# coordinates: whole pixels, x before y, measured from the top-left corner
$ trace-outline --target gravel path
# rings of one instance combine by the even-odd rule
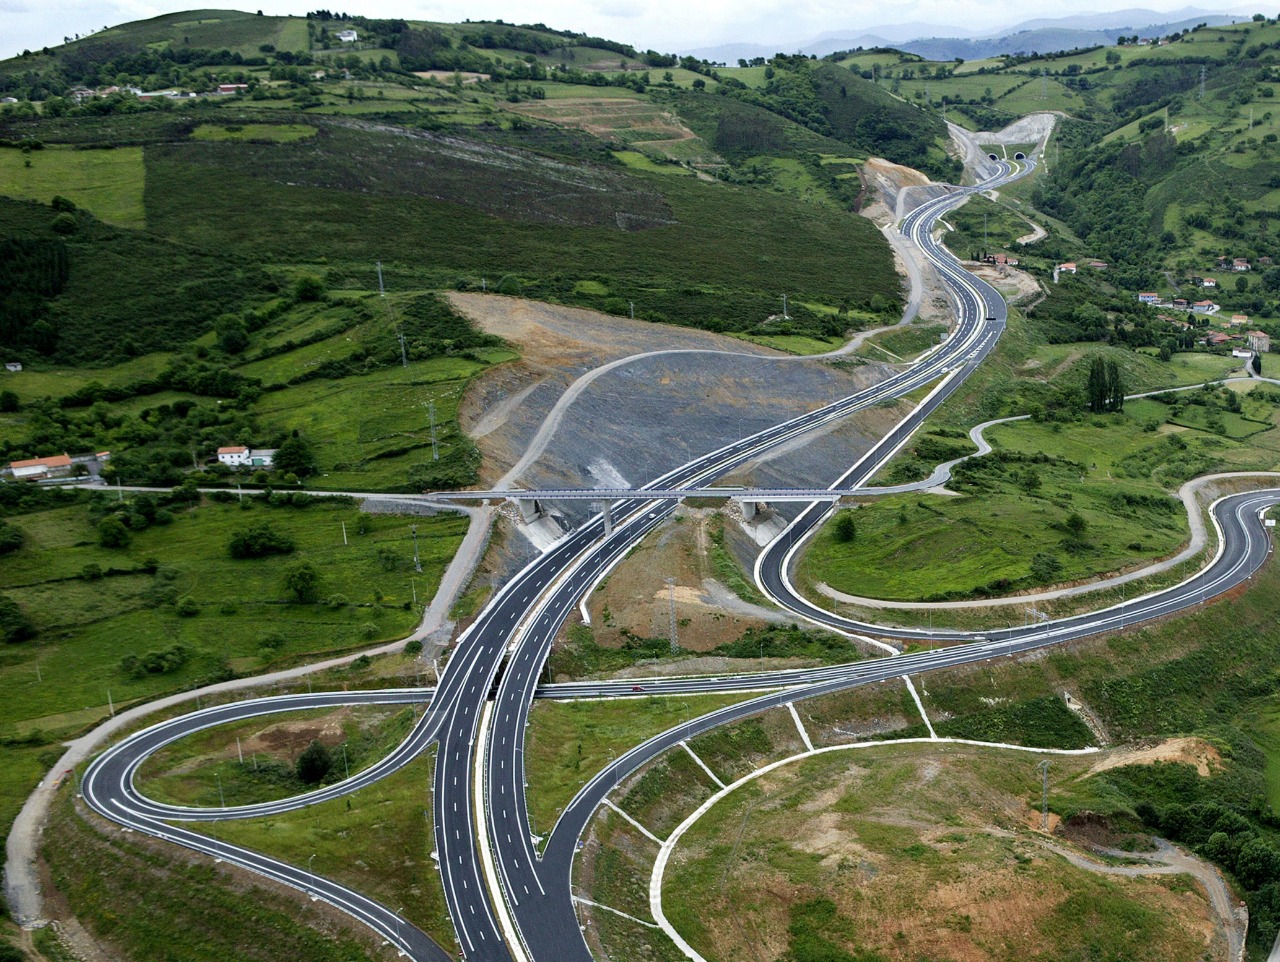
[[[1247,926],[1247,914],[1238,910],[1236,901],[1222,876],[1213,866],[1175,847],[1163,839],[1156,839],[1157,853],[1135,853],[1106,848],[1098,849],[1104,855],[1127,859],[1141,859],[1149,864],[1143,865],[1114,865],[1098,862],[1049,842],[1041,842],[1042,846],[1060,855],[1072,864],[1088,871],[1127,877],[1137,877],[1156,874],[1190,874],[1203,886],[1222,925],[1229,947],[1228,962],[1238,962],[1243,956]]]

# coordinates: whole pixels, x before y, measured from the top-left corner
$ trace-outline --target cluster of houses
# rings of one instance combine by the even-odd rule
[[[73,455],[64,454],[14,461],[4,468],[0,473],[16,480],[35,481],[57,480],[71,477],[75,475],[96,475],[99,468],[110,459],[110,451]]]
[[[1141,292],[1137,295],[1139,302],[1150,306],[1205,315],[1215,315],[1221,310],[1220,306],[1212,300],[1202,300],[1193,302],[1185,298],[1175,298],[1163,301],[1158,293],[1150,292]]]
[[[0,470],[0,475],[18,481],[56,481],[78,476],[97,477],[102,466],[110,460],[110,451],[74,455],[62,454],[14,461]],[[242,445],[221,447],[217,451],[217,463],[236,469],[271,469],[277,449],[252,449]]]
[[[111,85],[96,89],[81,87],[74,88],[66,95],[78,105],[90,100],[105,98],[115,94],[129,94],[144,102],[159,99],[181,99],[194,98],[201,95],[192,92],[184,93],[172,89],[152,91],[144,91],[140,88],[128,85],[122,86]],[[220,84],[211,96],[224,96],[244,93],[249,89],[247,84],[226,83]]]
[[[1198,339],[1198,343],[1211,347],[1232,346],[1234,356],[1246,357],[1256,354],[1268,353],[1270,349],[1270,336],[1264,332],[1258,331],[1251,331],[1244,334],[1229,333],[1224,331],[1213,331]]]

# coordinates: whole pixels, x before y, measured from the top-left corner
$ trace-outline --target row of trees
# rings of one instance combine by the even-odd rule
[[[1094,413],[1117,412],[1123,409],[1125,394],[1123,381],[1118,363],[1113,359],[1107,359],[1100,357],[1094,357],[1091,363],[1086,388],[1086,399],[1089,410]]]

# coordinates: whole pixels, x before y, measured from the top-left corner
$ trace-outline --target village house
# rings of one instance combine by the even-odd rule
[[[1229,324],[1233,327],[1240,327],[1247,326],[1249,319],[1248,315],[1238,314],[1233,314],[1230,319]]]
[[[1273,263],[1273,259],[1269,256],[1262,256],[1258,258],[1258,262],[1260,266],[1271,266]]]
[[[1267,333],[1259,331],[1252,331],[1247,334],[1250,349],[1260,354],[1270,352],[1270,338]]]
[[[1159,303],[1159,295],[1154,292],[1142,292],[1137,295],[1139,302],[1146,304],[1153,305]]]
[[[1214,313],[1218,310],[1218,305],[1210,300],[1202,300],[1192,305],[1192,311],[1195,313],[1207,314]]]
[[[218,448],[217,459],[219,463],[235,468],[241,467],[264,468],[272,467],[277,449],[251,449],[245,446],[227,446]]]
[[[353,29],[347,29],[337,33],[337,38],[340,42],[349,43],[357,41],[358,37],[357,31]]]
[[[9,466],[9,470],[16,480],[40,480],[48,478],[63,477],[69,476],[74,468],[71,457],[65,453],[61,455],[33,459],[14,461]]]
[[[5,367],[6,371],[13,373],[21,372],[23,369],[23,365],[19,362],[6,362]]]
[[[1068,272],[1074,275],[1077,273],[1077,264],[1072,262],[1069,262],[1058,265],[1057,270],[1061,272]]]
[[[1201,340],[1201,343],[1211,347],[1221,346],[1240,339],[1238,335],[1229,334],[1218,331],[1209,334]]]
[[[1250,270],[1250,264],[1247,258],[1235,258],[1232,263],[1232,270],[1235,272],[1246,272]]]
[[[1200,286],[1204,288],[1216,288],[1217,282],[1215,278],[1206,277],[1201,280]]]
[[[1190,305],[1189,301],[1183,298],[1175,298],[1172,302],[1173,309],[1186,311],[1190,309]]]
[[[1106,270],[1109,266],[1106,262],[1096,261],[1091,261],[1088,265],[1091,269],[1100,270]]]
[[[248,84],[225,83],[218,85],[217,93],[221,95],[233,95],[248,91]]]

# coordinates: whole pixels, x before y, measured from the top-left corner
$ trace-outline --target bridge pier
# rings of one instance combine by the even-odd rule
[[[604,500],[595,503],[600,505],[604,528],[604,537],[610,537],[613,533],[613,520],[612,516],[613,500]]]
[[[539,518],[544,517],[546,513],[540,501],[536,499],[528,498],[517,498],[514,499],[520,513],[521,519],[526,523],[531,523]]]
[[[736,499],[740,505],[742,510],[744,520],[749,521],[753,520],[759,512],[760,503],[754,500],[748,499]]]

